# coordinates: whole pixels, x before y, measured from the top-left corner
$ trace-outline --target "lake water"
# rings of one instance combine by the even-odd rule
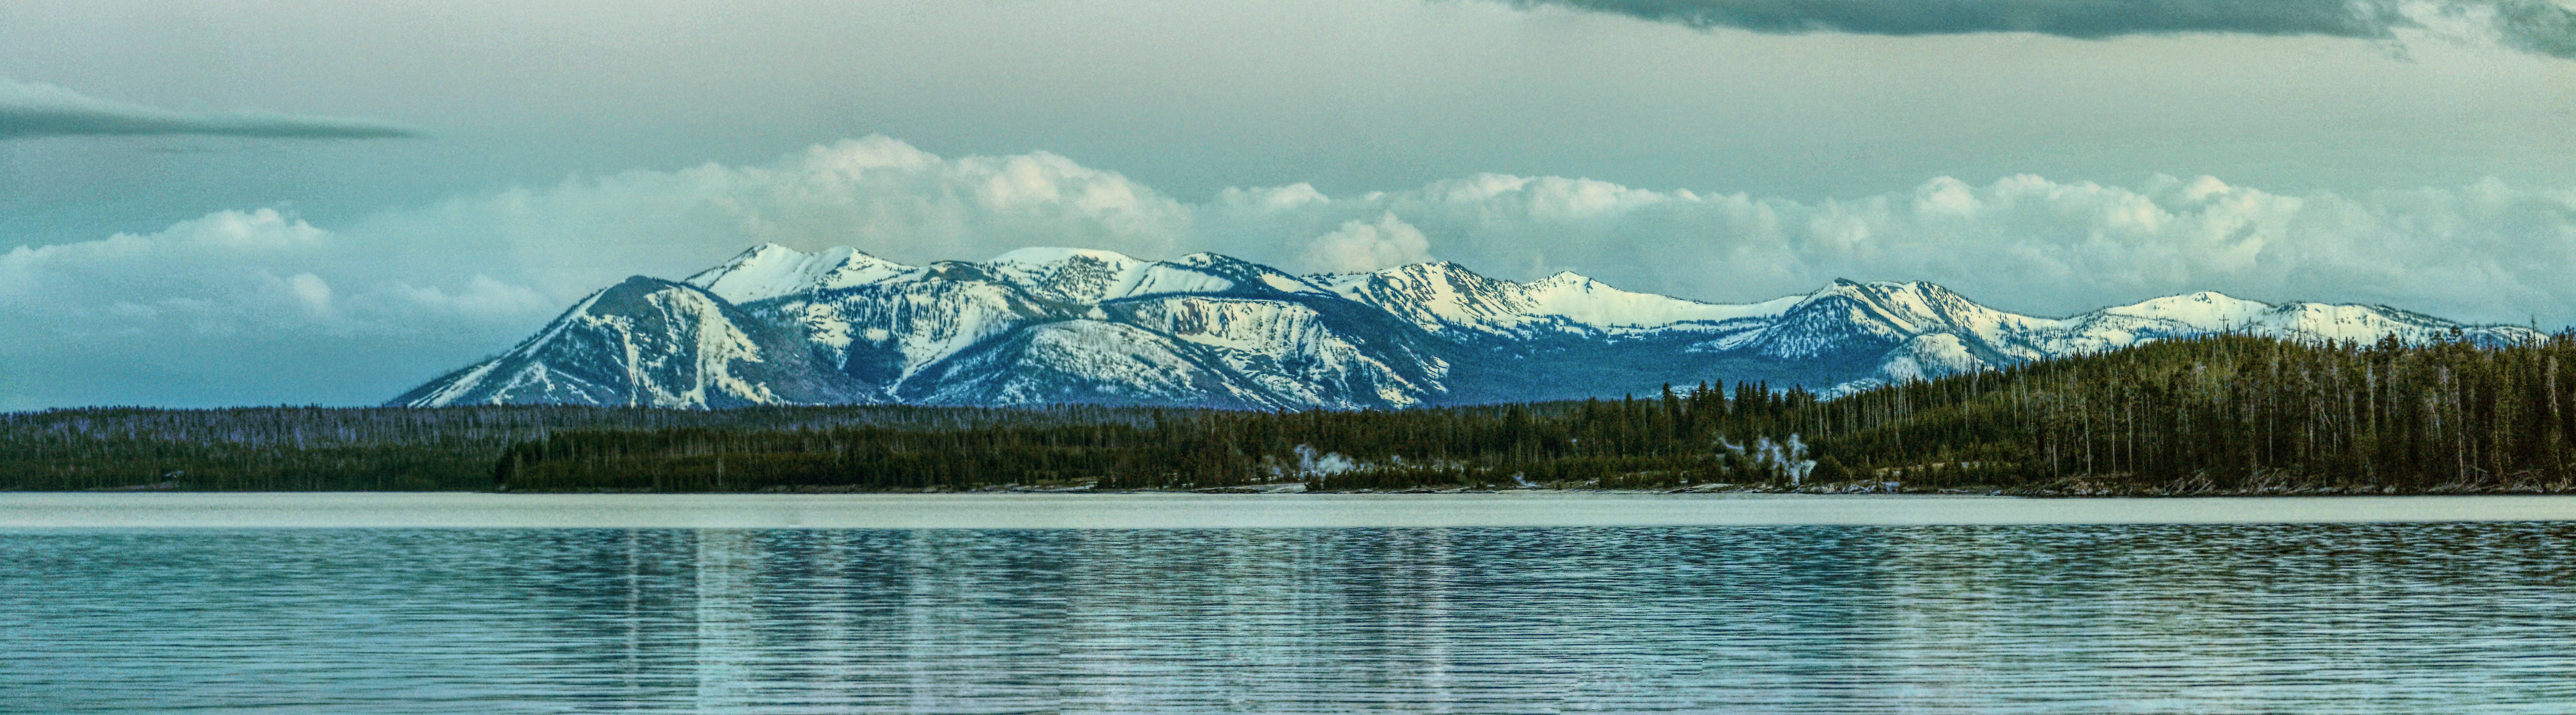
[[[526,713],[1731,712],[1758,713],[2565,713],[2576,703],[2576,521],[2571,499],[2056,500],[1588,495],[1308,496],[505,497],[500,495],[2,495],[0,511],[0,712]],[[524,528],[544,518],[581,528]]]

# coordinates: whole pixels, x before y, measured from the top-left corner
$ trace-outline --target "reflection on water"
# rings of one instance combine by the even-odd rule
[[[26,531],[0,534],[0,707],[12,712],[1282,712],[2563,712],[2576,698],[2576,523],[2493,524],[986,531],[468,530]]]

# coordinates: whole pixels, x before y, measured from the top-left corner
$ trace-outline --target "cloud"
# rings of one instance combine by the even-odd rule
[[[1428,252],[1429,242],[1419,230],[1387,212],[1374,223],[1364,223],[1358,220],[1346,221],[1336,230],[1313,239],[1289,267],[1315,273],[1339,273],[1364,272],[1433,260]]]
[[[460,324],[489,323],[516,324],[562,309],[559,299],[477,273],[448,276],[418,262],[402,263],[347,237],[309,225],[288,212],[272,209],[218,212],[147,235],[121,234],[97,241],[45,246],[21,246],[0,255],[0,315],[23,321],[20,325],[75,342],[133,336],[172,341],[192,335],[295,335],[316,339],[371,337],[457,329]],[[407,280],[453,283],[454,291],[439,286],[417,287]]]
[[[1703,29],[1726,28],[1777,34],[1828,32],[1900,36],[2025,32],[2086,39],[2155,34],[2208,33],[2266,35],[2316,35],[2390,40],[2401,29],[2457,29],[2486,36],[2508,47],[2563,58],[2576,58],[2576,10],[2552,0],[1973,0],[1965,2],[1922,2],[1918,0],[1509,0],[1521,7],[1555,6],[1623,15]]]
[[[0,410],[101,403],[200,406],[293,402],[366,403],[391,380],[437,369],[460,356],[496,349],[564,306],[557,298],[477,274],[458,276],[353,238],[309,225],[286,211],[221,211],[149,234],[121,234],[95,241],[43,246],[18,246],[0,257],[0,359]]]
[[[94,98],[61,87],[0,79],[0,140],[20,137],[187,134],[274,138],[393,138],[421,136],[419,130],[378,120],[253,112],[190,113]]]
[[[568,300],[631,274],[687,275],[751,245],[770,241],[798,247],[861,246],[886,258],[911,262],[984,258],[1030,245],[1074,245],[1159,257],[1184,252],[1178,241],[1194,234],[1192,207],[1119,175],[1043,152],[1015,156],[942,158],[895,139],[878,136],[823,145],[764,164],[741,166],[710,164],[674,171],[637,171],[453,198],[426,209],[383,213],[345,229],[368,245],[405,247],[411,252],[383,257],[394,265],[498,265],[491,277]]]
[[[751,244],[775,242],[812,248],[853,244],[897,260],[980,259],[1029,245],[1078,245],[1152,256],[1174,256],[1191,234],[1192,207],[1121,177],[1050,154],[944,159],[886,137],[824,145],[760,166],[705,165],[676,171],[639,171],[454,197],[428,207],[381,212],[343,226],[316,228],[283,208],[220,211],[149,234],[120,234],[89,242],[19,247],[0,255],[0,308],[43,317],[70,335],[108,334],[138,328],[208,332],[264,330],[364,336],[426,330],[421,321],[499,322],[521,329],[593,290],[637,273],[678,277],[711,265]],[[150,317],[166,323],[141,327],[120,318]]]
[[[1643,189],[1593,179],[1478,174],[1392,191],[1330,196],[1308,185],[1232,188],[1192,202],[1050,153],[945,158],[886,137],[833,142],[762,164],[632,172],[468,195],[332,226],[314,226],[279,208],[217,212],[158,232],[0,252],[0,400],[0,409],[97,404],[371,403],[518,340],[581,296],[632,274],[683,277],[763,241],[812,250],[843,244],[906,263],[985,258],[1028,245],[1103,248],[1155,259],[1208,250],[1296,270],[1353,271],[1442,258],[1497,277],[1528,280],[1571,269],[1625,288],[1716,301],[1754,301],[1813,290],[1833,279],[1932,280],[2006,311],[2060,315],[2163,295],[2210,289],[2256,299],[2385,303],[2464,320],[2576,323],[2576,189],[2520,186],[2493,179],[2460,186],[2355,193],[2274,192],[2207,177],[2158,177],[2130,187],[2012,175],[1980,184],[1938,176],[1908,191],[1825,201]]]
[[[1487,176],[1440,181],[1412,190],[1304,204],[1303,212],[1328,214],[1284,223],[1273,235],[1291,248],[1265,248],[1249,240],[1227,246],[1252,258],[1296,256],[1305,249],[1295,227],[1310,222],[1391,214],[1427,237],[1426,253],[1502,276],[1525,279],[1573,269],[1624,287],[1710,300],[1751,301],[1811,290],[1834,278],[1936,281],[2000,308],[2044,314],[2065,314],[2162,295],[2214,289],[2255,299],[2382,302],[2457,318],[2517,322],[2535,316],[2556,325],[2576,321],[2576,290],[2561,278],[2576,268],[2576,190],[2519,188],[2494,179],[2466,186],[2342,195],[2325,191],[2283,195],[2212,179],[2160,177],[2131,188],[2015,175],[1981,185],[1937,177],[1908,192],[1814,202],[1745,195],[1649,191],[1576,178]],[[1204,211],[1279,218],[1242,202],[1258,193],[1238,192]],[[1230,235],[1250,235],[1243,220],[1202,219],[1202,224],[1235,226]]]
[[[72,404],[128,403],[206,405],[287,402],[370,403],[519,339],[583,295],[633,274],[682,277],[754,244],[773,241],[808,247],[859,245],[896,259],[984,258],[1027,245],[1083,245],[1154,256],[1174,256],[1190,231],[1191,207],[1121,177],[1050,154],[943,159],[896,140],[874,137],[817,147],[767,164],[632,172],[460,196],[424,208],[386,211],[350,223],[318,228],[279,208],[220,211],[155,232],[0,251],[0,353],[0,410]]]

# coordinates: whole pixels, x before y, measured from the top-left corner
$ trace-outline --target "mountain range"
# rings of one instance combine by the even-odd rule
[[[2274,305],[2202,291],[2058,318],[1995,311],[1930,282],[1833,282],[1809,293],[1749,304],[1716,304],[1621,290],[1569,271],[1526,283],[1490,278],[1445,261],[1365,273],[1299,275],[1208,252],[1155,262],[1098,250],[1031,247],[984,261],[902,265],[844,247],[808,253],[769,243],[679,282],[638,276],[592,294],[515,347],[409,390],[389,403],[407,406],[550,403],[706,408],[772,404],[873,403],[992,406],[1091,403],[1262,409],[1358,409],[1610,397],[1711,380],[1805,387],[1831,396],[1882,385],[2226,330],[2304,340],[2461,339],[2501,343],[2538,337],[2526,327],[2466,325],[2388,306],[2294,302]]]

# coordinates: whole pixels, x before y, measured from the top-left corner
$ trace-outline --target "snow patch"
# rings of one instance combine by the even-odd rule
[[[742,304],[822,290],[847,288],[884,281],[914,269],[865,254],[849,247],[836,247],[811,255],[774,243],[754,247],[721,266],[696,274],[682,281],[706,289],[731,303]]]
[[[1986,363],[1975,356],[1959,336],[1948,333],[1930,333],[1912,338],[1888,352],[1879,371],[1889,382],[1902,382],[1931,379],[1987,369]]]
[[[1439,262],[1403,266],[1369,273],[1310,275],[1305,281],[1344,297],[1389,311],[1433,332],[1462,329],[1501,334],[1518,333],[1554,325],[1574,326],[1579,333],[1624,334],[1688,327],[1711,329],[1725,321],[1776,317],[1800,302],[1802,295],[1751,304],[1711,304],[1654,294],[1624,291],[1568,271],[1523,284],[1488,278],[1451,263]]]
[[[2204,292],[2158,298],[2126,306],[2118,306],[2098,311],[2102,315],[2124,316],[2179,323],[2207,331],[2218,331],[2247,324],[2274,307],[2267,303],[2233,298],[2216,292]]]

